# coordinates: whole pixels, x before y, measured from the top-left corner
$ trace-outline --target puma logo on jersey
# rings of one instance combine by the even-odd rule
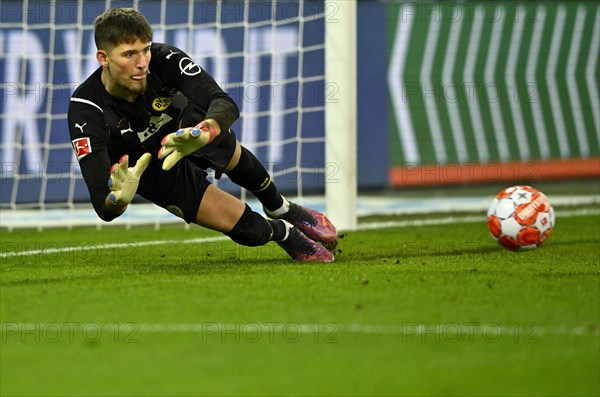
[[[88,123],[84,123],[83,125],[78,124],[80,123],[75,123],[75,128],[81,129],[80,130],[82,134],[84,133],[83,128]]]
[[[133,132],[131,125],[127,119],[124,118],[120,120],[117,126],[120,130],[121,135],[123,135],[129,132]],[[127,122],[127,127],[125,128],[121,128],[125,122],[126,124]]]
[[[171,52],[165,57],[168,61],[174,54],[178,54],[180,52],[174,52],[176,51],[168,50]]]
[[[130,122],[125,118],[122,118],[117,124],[116,128],[118,128],[121,134],[122,135],[123,135],[129,132],[133,132]],[[122,128],[125,126],[126,123],[126,128]]]

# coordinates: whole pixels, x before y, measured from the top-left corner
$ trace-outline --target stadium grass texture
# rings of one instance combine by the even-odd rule
[[[559,208],[556,229],[542,249],[517,254],[503,250],[488,236],[485,221],[350,232],[342,240],[335,264],[302,264],[291,262],[275,244],[255,249],[240,247],[224,239],[200,243],[176,243],[142,246],[141,242],[165,239],[179,241],[220,235],[198,228],[164,227],[157,231],[150,227],[88,229],[2,232],[2,253],[37,250],[41,253],[1,258],[0,291],[1,306],[0,395],[120,395],[571,395],[600,395],[600,216],[596,215],[563,217]],[[63,250],[72,246],[91,250]],[[64,251],[46,252],[56,247]]]

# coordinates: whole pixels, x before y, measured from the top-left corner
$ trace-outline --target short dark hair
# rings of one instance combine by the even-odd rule
[[[110,51],[115,47],[123,43],[133,43],[138,39],[148,42],[152,42],[152,29],[145,17],[138,11],[132,8],[113,8],[106,11],[95,19],[94,26],[94,37],[97,49]]]

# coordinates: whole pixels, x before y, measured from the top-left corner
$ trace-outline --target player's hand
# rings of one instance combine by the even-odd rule
[[[124,155],[119,161],[111,167],[108,183],[110,191],[108,199],[113,205],[124,206],[128,205],[132,200],[137,191],[140,179],[150,162],[152,157],[150,153],[146,153],[139,158],[134,167],[129,167],[129,159],[128,155]]]
[[[220,126],[213,120],[204,120],[194,127],[190,127],[179,130],[164,137],[161,143],[162,146],[158,153],[158,159],[164,159],[162,170],[168,171],[180,160],[187,155],[196,151],[213,141],[220,132]]]

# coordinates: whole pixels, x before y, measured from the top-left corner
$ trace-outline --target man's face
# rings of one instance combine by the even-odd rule
[[[145,92],[147,85],[148,66],[151,58],[150,43],[141,41],[138,39],[133,43],[124,43],[119,45],[106,54],[105,61],[103,65],[108,72],[105,83],[106,89],[113,95],[128,100],[133,100],[140,94]]]

